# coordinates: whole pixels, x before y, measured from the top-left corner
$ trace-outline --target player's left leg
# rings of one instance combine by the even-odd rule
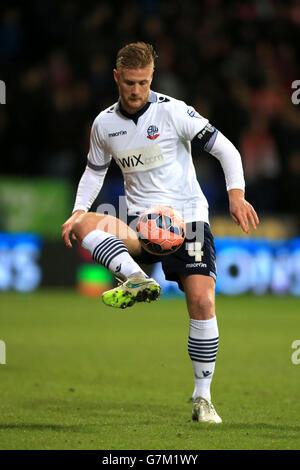
[[[79,215],[74,224],[72,230],[81,246],[89,252],[94,260],[113,272],[120,281],[119,286],[103,293],[102,300],[106,305],[119,308],[124,308],[132,306],[135,302],[150,302],[158,299],[161,291],[159,284],[153,279],[148,277],[133,258],[141,253],[141,246],[136,233],[124,222],[117,218],[110,215],[93,213]]]
[[[216,412],[212,404],[210,388],[214,373],[219,337],[218,327],[215,312],[215,280],[210,276],[194,274],[180,276],[182,284],[184,289],[190,321],[188,345],[188,351],[192,362],[194,373],[194,387],[193,398],[194,404],[192,418],[200,422],[210,422],[219,423],[222,421]]]

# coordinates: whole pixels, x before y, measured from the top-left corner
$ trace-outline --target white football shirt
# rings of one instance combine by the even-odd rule
[[[92,127],[90,147],[88,155],[88,166],[94,170],[105,170],[113,157],[123,173],[125,185],[125,194],[130,215],[138,214],[148,208],[158,205],[170,206],[180,211],[184,217],[185,221],[199,220],[208,221],[208,204],[197,180],[191,154],[191,146],[190,142],[207,124],[208,120],[198,114],[193,108],[188,106],[183,102],[165,95],[151,92],[148,108],[135,121],[120,112],[118,103],[100,113],[95,120]]]
[[[207,129],[212,129],[207,120],[182,101],[151,91],[148,102],[143,109],[132,116],[121,110],[119,102],[101,112],[96,118],[92,127],[88,157],[87,168],[79,184],[73,212],[78,209],[88,210],[102,187],[103,180],[112,158],[116,161],[123,174],[125,191],[129,215],[138,215],[146,209],[158,205],[173,207],[179,211],[187,222],[199,220],[209,222],[208,211],[208,203],[197,180],[191,154],[191,141],[197,136],[200,140]],[[243,172],[239,153],[231,143],[219,132],[211,153],[219,159],[224,170],[228,189],[244,187]],[[200,133],[208,125],[206,129]]]

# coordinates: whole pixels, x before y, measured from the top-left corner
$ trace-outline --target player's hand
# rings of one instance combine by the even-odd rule
[[[238,189],[233,189],[228,192],[229,194],[229,200],[230,212],[231,216],[236,224],[240,226],[243,231],[248,234],[249,232],[249,223],[255,231],[259,223],[259,219],[256,212],[251,204],[250,204],[245,200],[243,191]]]
[[[81,210],[77,210],[79,211],[74,212],[70,218],[62,225],[62,237],[65,243],[68,248],[72,248],[72,245],[70,239],[70,234],[72,237],[72,239],[76,240],[76,236],[75,235],[72,231],[73,225],[75,221],[81,214],[85,213],[85,211]]]

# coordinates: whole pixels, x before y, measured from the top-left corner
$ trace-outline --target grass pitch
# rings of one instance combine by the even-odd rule
[[[300,449],[300,402],[299,398],[300,366],[292,363],[292,342],[300,337],[300,299],[284,297],[217,297],[217,315],[220,333],[220,343],[212,389],[213,402],[224,423],[218,425],[201,425],[191,421],[191,403],[188,401],[193,389],[192,365],[187,352],[188,317],[184,300],[162,300],[149,305],[140,304],[124,311],[105,307],[99,299],[86,299],[74,292],[48,290],[30,294],[0,293],[0,339],[6,342],[6,365],[0,365],[0,449],[106,449],[133,450],[270,449]]]

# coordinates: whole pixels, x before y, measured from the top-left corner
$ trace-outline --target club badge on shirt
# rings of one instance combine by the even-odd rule
[[[153,125],[152,125],[148,127],[147,132],[148,135],[147,136],[148,139],[153,140],[160,136],[158,127]]]

